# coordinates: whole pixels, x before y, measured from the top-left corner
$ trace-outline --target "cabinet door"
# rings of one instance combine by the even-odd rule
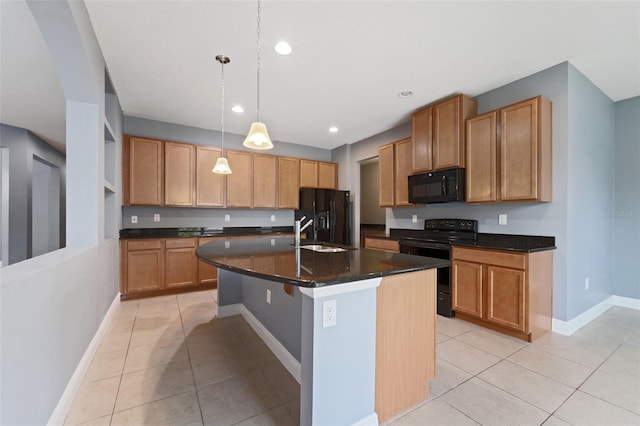
[[[302,159],[300,162],[300,188],[318,188],[318,161],[306,160]]]
[[[126,282],[125,293],[136,293],[156,290],[160,290],[164,288],[164,256],[161,240],[141,240],[139,241],[128,241],[125,246],[126,248],[125,258],[126,256],[125,278]]]
[[[466,198],[467,203],[486,202],[498,202],[497,175],[497,112],[492,112],[467,120],[467,133]]]
[[[164,183],[165,205],[170,206],[193,206],[195,195],[195,145],[172,142],[165,142],[164,165],[165,174]]]
[[[433,119],[433,109],[430,107],[417,112],[412,115],[412,169],[414,173],[424,171],[428,171],[433,169],[432,158]]]
[[[171,288],[195,285],[197,278],[197,259],[194,252],[196,245],[196,238],[178,238],[176,239],[167,239],[165,242],[165,288]]]
[[[536,97],[501,109],[501,129],[500,160],[501,176],[501,200],[506,201],[551,201],[551,103],[543,97]]]
[[[486,266],[487,270],[487,311],[486,320],[515,330],[524,332],[526,328],[525,320],[526,314],[525,275],[524,271],[495,266]]]
[[[234,151],[228,150],[227,157],[232,173],[226,176],[226,207],[243,207],[248,208],[252,207],[253,191],[253,174],[252,157],[251,153],[242,151]]]
[[[199,260],[198,260],[197,264],[198,274],[198,284],[208,284],[212,283],[217,284],[217,279],[218,275],[217,272],[217,268]],[[198,238],[198,247],[206,243],[214,240],[216,238]]]
[[[278,208],[285,209],[299,209],[299,194],[300,164],[300,160],[295,158],[278,157]]]
[[[408,177],[411,173],[412,167],[412,154],[411,139],[408,138],[395,143],[394,166],[394,172],[395,206],[408,206],[412,205],[408,199]]]
[[[163,171],[164,159],[163,142],[158,140],[130,137],[129,139],[128,160],[128,173],[129,183],[125,193],[125,204],[136,205],[163,205]]]
[[[483,268],[481,264],[467,262],[454,260],[451,276],[452,282],[452,300],[453,310],[480,318],[483,316],[483,281],[482,276]]]
[[[201,146],[196,146],[196,205],[207,207],[224,207],[224,175],[214,173],[211,171],[215,165],[218,158],[222,156],[222,150],[217,148]]]
[[[258,154],[253,154],[253,207],[260,208],[276,208],[277,192],[277,159],[274,155]]]
[[[318,162],[318,188],[329,189],[338,189],[338,185],[337,164],[328,162]]]
[[[506,201],[533,200],[537,198],[538,160],[537,140],[538,136],[537,123],[537,103],[534,98],[505,108],[501,110],[501,200]]]
[[[394,144],[388,144],[379,147],[379,203],[380,207],[394,207]]]

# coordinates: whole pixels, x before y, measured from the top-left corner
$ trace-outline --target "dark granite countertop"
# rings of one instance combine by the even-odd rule
[[[528,252],[535,252],[556,249],[555,242],[556,237],[506,234],[478,233],[476,242],[456,242],[455,245],[462,246],[509,251]],[[399,240],[406,237],[417,238],[425,237],[425,231],[421,230],[393,228],[391,228],[389,238]]]
[[[293,233],[293,226],[280,226],[278,227],[230,227],[219,229],[200,227],[164,228],[149,228],[127,229],[120,230],[120,239],[166,238],[193,237],[227,236],[252,235],[264,235],[289,233]]]
[[[416,271],[449,266],[450,262],[446,260],[373,250],[350,248],[343,252],[331,253],[316,252],[301,248],[296,250],[293,245],[293,238],[283,238],[273,239],[258,238],[227,241],[212,241],[201,246],[196,251],[196,255],[203,261],[217,267],[231,271],[274,281],[306,287],[320,287]],[[341,247],[337,244],[328,244],[335,247]],[[305,241],[303,245],[314,243]]]
[[[555,237],[502,234],[479,233],[476,242],[469,242],[455,243],[455,245],[469,247],[509,251],[526,252],[536,252],[556,249],[555,242]]]

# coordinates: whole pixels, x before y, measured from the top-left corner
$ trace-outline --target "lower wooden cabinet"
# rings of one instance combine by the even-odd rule
[[[457,317],[530,341],[542,336],[551,330],[552,311],[553,265],[553,254],[552,250],[530,253],[501,251],[459,247],[453,246],[452,251],[452,304]]]
[[[174,239],[169,239],[165,240],[165,288],[171,288],[197,285],[197,259],[195,255],[195,249],[197,246],[197,238],[178,238]]]
[[[121,241],[121,294],[145,292],[164,289],[164,253],[162,240],[130,240],[128,241]]]
[[[292,238],[294,233],[284,233],[280,234],[224,236],[210,237],[187,237],[120,240],[121,271],[120,288],[122,299],[142,297],[148,297],[185,291],[217,288],[218,275],[217,268],[201,261],[195,255],[196,248],[213,240],[228,240],[254,238]],[[249,262],[263,262],[263,260],[247,258]],[[265,268],[265,264],[260,267]]]
[[[392,240],[387,238],[365,237],[364,247],[368,249],[380,250],[385,251],[399,253],[399,240]]]

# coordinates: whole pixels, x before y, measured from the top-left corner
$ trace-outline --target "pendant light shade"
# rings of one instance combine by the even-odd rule
[[[212,172],[218,174],[231,174],[232,172],[229,166],[227,159],[224,157],[219,157],[217,160]]]
[[[268,134],[267,129],[265,124],[261,122],[252,122],[249,133],[246,138],[243,144],[244,146],[252,149],[263,150],[272,149],[273,145]]]
[[[224,156],[224,114],[225,110],[224,105],[224,65],[229,63],[230,59],[226,56],[222,55],[217,55],[216,59],[221,65],[221,157],[218,158],[215,165],[211,171],[217,174],[230,174],[232,173],[231,169],[227,160]]]

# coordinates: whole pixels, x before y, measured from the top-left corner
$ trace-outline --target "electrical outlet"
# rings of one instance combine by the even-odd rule
[[[271,238],[273,239],[270,240],[271,246],[275,246],[275,239]]]
[[[415,215],[412,215],[412,223],[417,223],[418,221],[417,215],[413,214]]]
[[[154,214],[154,216],[153,221],[156,222],[160,222],[160,214]]]
[[[227,240],[225,242],[225,247],[226,249],[230,248],[230,242],[231,241]]]
[[[585,290],[589,290],[590,285],[590,281],[589,278],[585,278]]]
[[[333,299],[334,300],[328,300],[323,302],[323,328],[331,327],[337,325],[337,300]]]
[[[224,219],[225,222],[230,222],[230,216],[229,214],[225,214]]]
[[[270,220],[271,218],[271,222],[275,222],[276,218],[275,219],[275,215],[271,215]]]
[[[271,292],[268,288],[266,291],[266,303],[269,304],[271,303]]]
[[[137,224],[138,222],[138,217],[136,215],[132,215],[131,218],[131,223],[133,224]]]
[[[499,214],[499,225],[507,225],[507,215],[505,214]]]

